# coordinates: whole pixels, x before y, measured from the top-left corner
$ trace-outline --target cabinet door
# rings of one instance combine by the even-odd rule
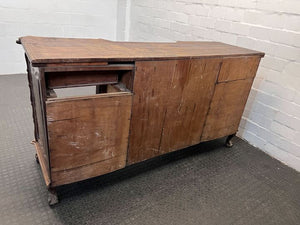
[[[163,126],[167,105],[170,104],[168,100],[170,97],[169,92],[169,88],[176,66],[177,61],[172,60],[168,61],[140,61],[136,62],[136,67],[134,80],[132,113],[129,140],[128,163],[131,164],[160,155],[159,151]]]
[[[118,92],[116,93],[108,93],[89,96],[49,100],[46,102],[47,112],[47,119],[51,172],[52,186],[56,186],[74,182],[92,177],[98,176],[125,167],[127,154],[128,138],[132,99],[132,94],[125,92]]]
[[[128,163],[131,164],[194,144],[199,143],[205,119],[220,67],[221,59],[215,58],[209,59],[176,60],[162,61],[144,61],[136,62],[136,67],[133,92],[134,93],[130,134],[129,141]]]
[[[211,140],[229,135],[237,132],[247,99],[260,61],[260,57],[238,57],[236,58],[225,58],[223,61],[218,80],[210,106],[202,136],[201,141]]]
[[[220,69],[221,59],[194,59],[184,63],[178,63],[174,75],[170,84],[169,97],[172,100],[165,110],[165,117],[160,146],[160,154],[166,153],[193,145],[198,144],[200,140],[205,120],[214,90],[217,77]]]

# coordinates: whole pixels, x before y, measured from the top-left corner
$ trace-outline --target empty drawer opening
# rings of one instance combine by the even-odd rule
[[[76,97],[98,95],[110,93],[127,92],[131,92],[130,90],[126,88],[125,84],[121,83],[116,83],[118,84],[111,84],[94,86],[76,87],[72,88],[54,89],[48,89],[47,92],[47,98],[50,99],[57,98]]]
[[[69,71],[49,71],[45,72],[45,78],[47,90],[47,99],[63,98],[68,97],[79,97],[84,96],[99,95],[107,93],[122,92],[132,92],[133,84],[134,64],[113,64],[111,65],[103,66],[95,68],[96,67],[64,68],[64,69]]]

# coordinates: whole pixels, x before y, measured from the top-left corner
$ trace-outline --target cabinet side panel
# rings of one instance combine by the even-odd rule
[[[244,80],[239,80],[225,83],[221,83],[217,84],[215,90],[206,121],[201,139],[201,141],[205,141],[214,139],[226,136],[237,132],[239,125],[250,90],[252,85],[253,79],[246,79]]]
[[[161,140],[160,153],[162,154],[183,148],[191,145],[198,144],[200,141],[204,123],[212,97],[214,90],[221,63],[221,58],[213,58],[209,59],[195,59],[188,61],[179,61],[176,65],[176,70],[172,80],[169,97],[172,102],[168,106]]]
[[[46,124],[45,118],[44,101],[45,96],[44,95],[43,77],[44,75],[43,71],[39,68],[35,67],[33,67],[29,64],[31,80],[32,84],[32,94],[34,105],[33,104],[34,110],[33,108],[35,127],[35,132],[36,140],[38,143],[40,152],[39,157],[43,157],[44,158],[39,160],[41,161],[45,161],[44,165],[47,176],[51,178],[50,174],[49,159],[48,148],[48,144]]]
[[[36,115],[36,102],[34,94],[32,77],[31,68],[30,62],[26,54],[25,53],[25,57],[27,68],[27,72],[28,84],[30,92],[30,98],[32,109],[32,114],[34,126],[34,133],[35,141],[38,141],[38,127]]]
[[[174,59],[169,61],[140,61],[136,62],[136,67],[133,90],[134,94],[133,100],[131,124],[129,141],[128,158],[128,164],[131,164],[151,158],[159,155],[159,150],[163,125],[169,97],[169,92],[168,92],[173,75],[175,70],[176,62]]]
[[[41,167],[44,179],[47,186],[50,184],[50,175],[49,160],[48,149],[46,129],[45,118],[44,120],[45,114],[43,104],[44,104],[43,97],[42,85],[43,79],[42,80],[43,72],[38,68],[32,67],[32,66],[26,54],[25,55],[26,64],[27,66],[28,80],[30,92],[30,96],[34,126],[34,135],[35,139],[33,143],[34,143],[38,157]]]

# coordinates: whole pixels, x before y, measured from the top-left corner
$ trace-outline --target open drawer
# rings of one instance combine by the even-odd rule
[[[124,167],[126,163],[128,139],[132,100],[132,93],[123,85],[117,84],[115,85],[107,85],[105,93],[86,96],[58,98],[49,98],[46,102],[46,116],[47,124],[52,186],[57,186],[82,180],[108,173]]]

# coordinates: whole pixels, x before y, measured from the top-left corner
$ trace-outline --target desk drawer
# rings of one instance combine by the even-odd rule
[[[224,58],[222,64],[218,78],[218,82],[226,82],[230,81],[246,79],[255,77],[258,66],[260,61],[260,57],[256,56],[248,56],[244,57],[228,57]]]
[[[49,145],[52,186],[57,186],[101,175],[125,167],[126,162],[128,139],[132,99],[132,93],[129,91],[121,91],[116,88],[110,87],[108,93],[93,95],[89,96],[49,99],[46,103],[46,111]]]

